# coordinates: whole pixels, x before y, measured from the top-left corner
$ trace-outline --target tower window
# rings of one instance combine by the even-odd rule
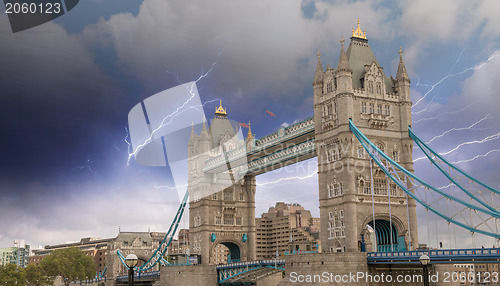
[[[225,190],[224,193],[224,200],[231,201],[233,200],[233,191],[231,190]]]
[[[390,116],[390,106],[389,105],[385,105],[385,115]]]
[[[370,103],[369,108],[369,112],[370,114],[374,113],[374,103]]]
[[[381,90],[382,90],[381,87],[381,83],[377,83],[376,86],[376,90],[377,94],[381,94],[382,93]]]
[[[383,105],[379,104],[377,106],[377,114],[382,114],[382,106]]]
[[[233,225],[234,223],[234,214],[230,213],[225,213],[224,216],[224,224],[227,225]]]
[[[362,113],[366,113],[367,111],[367,106],[366,102],[362,102],[361,105],[361,111]]]
[[[215,219],[215,224],[220,225],[222,224],[221,216],[216,216]]]
[[[392,154],[392,159],[397,162],[399,162],[399,152],[397,151],[393,151]]]
[[[357,157],[360,158],[364,158],[364,148],[361,146],[357,148]]]
[[[333,91],[333,85],[330,81],[328,84],[327,82],[327,93],[329,93]]]

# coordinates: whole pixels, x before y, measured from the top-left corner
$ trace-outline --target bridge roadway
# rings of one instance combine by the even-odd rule
[[[310,117],[302,121],[289,126],[281,128],[277,131],[256,140],[252,146],[241,146],[225,153],[209,159],[205,161],[204,173],[219,173],[226,170],[228,161],[232,169],[239,168],[240,175],[257,175],[277,169],[295,163],[312,158],[316,156],[314,118]]]

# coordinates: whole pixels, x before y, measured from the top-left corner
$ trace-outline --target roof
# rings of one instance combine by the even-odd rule
[[[218,147],[220,144],[221,139],[227,134],[231,137],[228,138],[233,138],[236,134],[235,130],[231,124],[230,120],[226,117],[222,117],[216,116],[211,122],[208,132],[211,144],[211,147],[214,148]]]
[[[373,52],[368,44],[368,40],[355,37],[351,37],[351,42],[346,52],[349,61],[349,65],[352,70],[352,80],[353,88],[362,88],[361,79],[364,77],[365,71],[364,65],[371,65],[374,61],[378,67],[381,67],[376,58]],[[388,77],[384,74],[384,79],[386,87],[386,92],[390,93],[394,93],[394,84],[392,79]]]

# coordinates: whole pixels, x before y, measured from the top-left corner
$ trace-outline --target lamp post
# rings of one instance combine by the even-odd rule
[[[424,254],[420,256],[419,260],[421,264],[423,267],[423,278],[424,286],[429,286],[429,275],[428,264],[430,263],[430,259],[428,255]]]
[[[133,286],[134,280],[133,282],[134,276],[134,267],[137,265],[138,261],[138,257],[134,254],[129,254],[125,259],[125,263],[129,269],[128,274],[128,276],[129,286]]]

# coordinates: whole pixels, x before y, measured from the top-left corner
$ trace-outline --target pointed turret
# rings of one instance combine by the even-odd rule
[[[247,152],[253,149],[254,143],[255,140],[251,130],[251,123],[249,120],[248,127],[248,131],[246,140],[247,148]]]
[[[400,58],[400,59],[396,77],[396,80],[405,80],[410,81],[409,77],[408,75],[404,64],[402,55],[403,53],[402,47],[400,47],[400,52],[399,50]]]
[[[341,51],[340,55],[337,69],[342,70],[351,70],[349,63],[349,61],[344,48],[344,42],[345,42],[343,37],[342,35],[341,42]]]
[[[206,126],[206,119],[207,118],[203,117],[203,123],[201,133],[200,132],[200,137],[206,137],[208,141],[209,135],[208,137],[208,132]]]
[[[319,84],[323,82],[323,73],[324,73],[320,59],[320,55],[321,56],[319,49],[317,55],[318,60],[316,69],[314,78],[313,85]]]
[[[253,139],[253,135],[251,129],[251,124],[249,121],[248,126],[249,126],[248,128],[247,139],[246,137],[247,141],[249,141]]]
[[[199,146],[201,152],[206,152],[210,150],[210,139],[206,126],[206,120],[204,116],[203,118],[203,123],[201,132],[199,138]]]
[[[394,83],[394,85],[396,92],[399,96],[402,101],[410,101],[410,80],[405,67],[402,56],[403,52],[401,47],[399,52],[400,56],[400,59],[396,77]],[[411,120],[410,123],[411,125]]]
[[[194,124],[192,121],[192,128],[188,143],[188,146],[192,146],[194,145],[197,138],[197,136],[194,130]]]

